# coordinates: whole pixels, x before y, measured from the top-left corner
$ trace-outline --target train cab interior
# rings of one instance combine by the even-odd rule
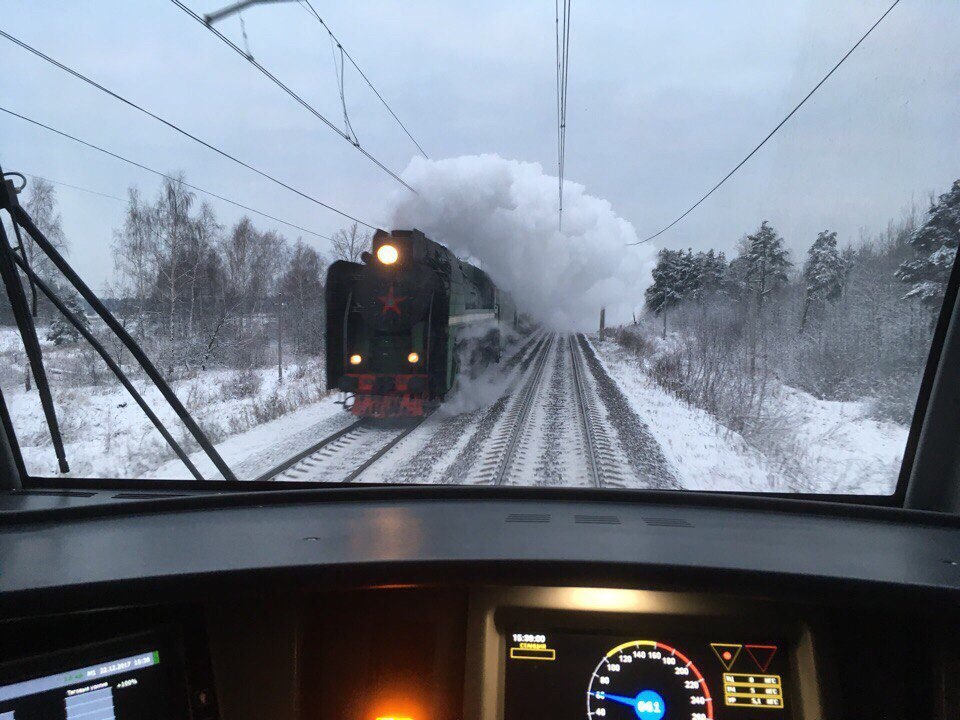
[[[563,180],[568,61],[572,103],[624,114],[626,131],[602,124],[587,130],[611,168],[645,132],[644,163],[696,144],[707,122],[739,117],[714,144],[736,154],[783,107],[761,106],[756,55],[719,67],[740,24],[768,28],[770,5],[731,19],[685,3],[674,64],[703,60],[694,78],[629,66],[647,51],[601,8],[565,1],[536,15],[547,35],[530,35],[530,8],[471,9],[451,34],[421,31],[453,10],[433,4],[425,15],[345,4],[175,1],[152,23],[157,8],[56,8],[38,1],[0,12],[0,104],[21,103],[0,117],[0,706],[0,720],[951,720],[960,715],[960,185],[847,251],[820,224],[852,234],[878,189],[823,182],[822,168],[859,165],[863,176],[892,178],[879,142],[846,156],[852,130],[834,137],[809,171],[774,182],[768,146],[718,194],[673,222],[709,220],[669,245],[682,223],[649,245],[595,185],[640,217],[655,209],[632,197],[682,185],[660,173],[628,198],[616,173]],[[843,27],[794,63],[763,43],[785,93],[829,103],[849,71],[867,100],[889,62],[903,63],[911,30],[883,35],[901,17],[954,16],[946,5],[917,10],[893,4],[830,83],[820,66],[859,36],[875,2],[841,17],[821,3],[796,27]],[[382,165],[351,100],[383,76],[395,94],[426,98],[397,105],[439,135],[504,123],[559,167],[483,154],[433,162],[421,149],[402,174]],[[829,208],[805,226],[786,210],[773,220],[811,241],[790,248],[761,214],[781,207],[744,201],[730,188],[740,181],[756,196],[777,191]],[[719,74],[749,89],[749,114],[696,107],[696,133],[663,107],[714,93]],[[819,132],[788,134],[812,116],[825,134],[851,106],[826,121],[804,100],[781,122],[777,158],[800,165]],[[319,41],[341,122],[318,126],[312,96],[298,94]],[[137,156],[127,194],[63,158],[81,150],[113,164]],[[458,377],[462,346],[494,328],[498,349],[473,377]],[[138,134],[162,131],[211,162],[189,176],[161,170],[181,162],[182,146],[153,145]],[[185,98],[243,122],[190,133]],[[685,193],[731,159],[683,155]],[[329,187],[321,176],[340,162],[367,163],[371,176]],[[939,154],[903,145],[894,164],[960,160],[944,143]],[[589,93],[628,65],[634,81],[614,102]],[[378,93],[367,98],[403,143],[414,138]],[[43,179],[46,174],[104,190],[81,200]],[[943,92],[926,118],[957,112],[959,92]],[[914,128],[913,108],[886,89],[896,120]],[[712,223],[723,227],[726,255],[699,243]],[[939,166],[910,187],[942,186],[951,170]],[[247,122],[274,128],[270,142],[251,142]],[[868,381],[838,380],[841,355]],[[449,94],[480,94],[449,118]],[[724,30],[722,44],[705,37],[702,13]],[[494,83],[456,80],[481,63]],[[933,31],[917,64],[935,68]],[[828,433],[856,426],[840,453]],[[547,118],[525,135],[535,102]],[[78,136],[51,128],[90,119]],[[653,100],[636,88],[638,76],[655,83]],[[97,103],[132,115],[118,125]],[[890,118],[871,109],[865,132]],[[707,55],[684,43],[694,28]],[[871,392],[891,409],[872,416]],[[669,123],[646,128],[652,107]],[[502,64],[504,52],[539,67]],[[382,230],[390,209],[403,231]],[[753,403],[731,411],[735,391]],[[620,308],[610,294],[636,294]],[[372,33],[364,52],[347,52]]]

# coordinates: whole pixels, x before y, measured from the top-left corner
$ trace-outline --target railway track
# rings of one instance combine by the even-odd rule
[[[527,360],[530,366],[525,379],[520,380],[519,388],[509,401],[497,423],[484,443],[470,473],[472,483],[502,485],[507,478],[526,418],[530,413],[534,397],[545,367],[547,358],[555,338],[549,335],[539,339],[533,352],[533,356]]]
[[[575,335],[549,335],[543,343],[528,372],[496,427],[486,442],[472,474],[474,483],[499,485],[515,482],[558,482],[562,484],[585,484],[597,487],[626,487],[629,482],[623,471],[629,466],[606,427],[604,407],[589,379],[590,373]],[[575,467],[568,462],[559,477],[553,477],[549,470],[553,455],[564,452],[584,467]],[[543,436],[550,433],[561,433],[564,439],[548,444]],[[562,397],[560,404],[547,407],[545,401],[552,395]],[[564,447],[555,447],[561,441]]]
[[[255,481],[292,482],[315,482],[320,481],[350,483],[355,480],[427,419],[429,413],[421,419],[399,428],[388,428],[368,418],[362,418],[314,443],[304,450],[258,476]],[[509,368],[519,363],[535,344],[543,339],[537,332],[515,352],[504,366]],[[354,462],[352,466],[346,461],[347,457]]]
[[[577,403],[587,454],[590,471],[595,487],[627,487],[628,479],[622,471],[629,466],[611,435],[603,430],[605,412],[598,394],[590,388],[588,378],[589,371],[576,335],[570,335],[567,339],[571,359],[572,371]]]
[[[316,443],[258,477],[258,481],[303,482],[334,482],[349,483],[354,481],[366,470],[421,424],[427,416],[400,427],[382,425],[369,418],[362,418]]]
[[[630,481],[624,474],[630,467],[608,425],[604,403],[599,396],[577,335],[548,334],[532,340],[516,354],[527,368],[488,435],[483,440],[469,474],[471,483],[499,485],[516,482],[591,485],[597,487],[626,487]],[[315,482],[353,482],[425,421],[426,417],[399,427],[363,418],[322,439],[259,477],[260,481]],[[556,472],[556,458],[562,454],[569,460]]]

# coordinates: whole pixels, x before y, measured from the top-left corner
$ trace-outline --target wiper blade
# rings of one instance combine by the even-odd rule
[[[135,401],[195,479],[204,480],[202,475],[186,453],[149,406],[110,354],[90,331],[69,308],[35,272],[24,259],[15,256],[16,262],[34,285],[60,312],[101,357],[113,373]]]
[[[34,378],[61,473],[68,473],[69,469],[52,395],[44,366],[40,344],[22,285],[14,263],[16,256],[10,244],[5,230],[0,222],[0,273],[28,359],[31,372]],[[6,207],[11,190],[5,181],[0,196],[0,207]]]
[[[105,323],[131,354],[226,481],[238,482],[236,476],[143,350],[39,229],[17,200],[11,183],[0,182],[0,209],[5,209],[10,215],[14,225],[22,227],[40,249]],[[125,377],[104,348],[81,327],[78,320],[55,295],[48,286],[36,284],[109,364],[110,368],[134,398],[197,480],[204,479],[192,462]],[[0,249],[0,269],[6,283],[8,274],[12,273],[14,295],[18,289],[22,312],[15,311],[19,324],[22,319],[32,328],[37,352],[39,345],[16,268],[16,258],[3,233],[0,238],[4,247]],[[41,358],[38,354],[39,365],[49,402],[48,425],[52,417],[51,433],[56,447],[59,441],[58,460],[62,454],[62,443]],[[40,280],[26,263],[18,264],[33,282]],[[68,472],[65,456],[61,463],[61,472]],[[40,379],[35,370],[38,389],[42,388]]]

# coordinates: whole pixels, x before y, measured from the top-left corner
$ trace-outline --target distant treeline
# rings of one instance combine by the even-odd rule
[[[123,225],[115,229],[111,249],[113,275],[105,293],[105,303],[164,372],[173,378],[213,367],[248,369],[278,362],[278,342],[289,359],[321,355],[324,341],[324,283],[327,259],[299,237],[293,242],[274,231],[260,231],[246,215],[230,228],[220,223],[213,208],[187,188],[182,174],[166,180],[154,198],[144,198],[136,188],[129,188]],[[42,231],[66,253],[69,247],[63,232],[53,187],[41,180],[32,181],[22,202]],[[90,310],[72,290],[67,289],[57,272],[29,242],[26,250],[36,271],[82,315]],[[356,260],[369,245],[369,236],[355,226],[335,233],[332,245],[334,257]],[[53,327],[51,339],[58,343],[78,341],[79,336],[58,318],[57,310],[40,298],[37,305],[38,322]],[[98,323],[91,324],[121,360],[125,359],[118,344],[108,338]],[[0,323],[14,323],[7,303],[1,304]]]
[[[736,255],[729,261],[722,251],[661,250],[646,297],[646,310],[656,317],[665,338],[673,330],[683,339],[670,352],[658,353],[653,370],[658,380],[677,394],[721,417],[728,425],[740,429],[768,411],[772,381],[779,381],[827,399],[874,398],[878,415],[907,423],[913,411],[919,382],[931,342],[933,329],[960,240],[960,184],[958,180],[949,192],[933,200],[924,218],[913,208],[898,222],[891,222],[885,232],[840,247],[836,231],[820,231],[803,258],[792,258],[776,228],[766,221],[739,241]]]

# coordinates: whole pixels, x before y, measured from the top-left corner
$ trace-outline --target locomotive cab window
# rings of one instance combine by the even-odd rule
[[[65,8],[54,28],[32,5],[11,9],[11,31],[0,42],[13,75],[0,112],[1,215],[0,414],[18,473],[41,484],[101,479],[414,484],[782,494],[893,504],[904,498],[952,308],[949,291],[960,231],[960,155],[944,138],[960,117],[960,88],[950,52],[956,7],[927,0],[805,12],[809,1],[757,14],[744,7],[714,7],[702,18],[621,3],[584,9],[579,22],[568,1],[554,8],[464,7],[423,26],[412,13],[383,12],[361,33],[350,8],[293,3],[178,1],[162,13]],[[156,57],[176,57],[188,40],[200,72],[156,71]],[[490,40],[506,26],[525,38],[492,55]],[[284,468],[305,453],[311,458],[291,476]],[[453,92],[453,87],[484,87],[479,96]],[[556,113],[555,144],[543,130]],[[911,29],[930,29],[923,43]]]

